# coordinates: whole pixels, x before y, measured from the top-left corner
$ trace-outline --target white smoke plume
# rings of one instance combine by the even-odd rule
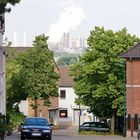
[[[49,42],[53,43],[57,43],[61,38],[64,32],[65,33],[69,33],[67,32],[72,31],[76,29],[86,18],[86,16],[82,8],[78,6],[74,3],[71,1],[69,1],[69,5],[64,7],[63,11],[60,15],[59,19],[53,24],[51,26],[49,32],[45,35],[49,36]]]

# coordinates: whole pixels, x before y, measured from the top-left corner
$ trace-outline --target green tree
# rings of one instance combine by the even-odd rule
[[[20,101],[25,99],[27,97],[22,96],[25,94],[14,94],[13,89],[12,83],[13,75],[18,75],[20,69],[20,65],[18,65],[14,58],[19,54],[18,50],[17,52],[16,49],[11,47],[11,42],[9,42],[6,38],[4,45],[5,51],[7,55],[6,60],[6,99],[7,97],[6,104],[7,112],[11,112],[14,107],[15,107],[14,104],[17,104],[17,106]],[[22,93],[21,91],[20,93]]]
[[[20,88],[20,87],[17,86],[16,89],[14,89],[14,83],[16,83],[17,81],[17,85],[18,84],[18,80],[15,77],[18,77],[20,69],[20,65],[17,65],[15,61],[10,61],[12,62],[7,63],[6,68],[6,95],[7,101],[6,99],[7,103],[6,101],[7,106],[6,104],[7,110],[8,112],[12,110],[15,107],[14,104],[18,104],[21,100],[25,100],[27,98],[27,94],[26,97],[24,93]],[[20,93],[16,94],[15,95],[15,90],[17,90],[17,88],[19,88],[18,91]],[[15,81],[14,81],[15,79],[17,80]]]
[[[68,66],[77,62],[77,58],[75,57],[70,57],[62,56],[64,57],[60,57],[57,61],[57,63],[56,61],[57,65],[62,66]]]
[[[7,4],[15,5],[15,4],[20,2],[20,0],[0,0],[0,14],[1,14],[6,12],[6,8],[5,10]]]
[[[56,66],[53,60],[53,52],[48,49],[47,39],[49,38],[44,36],[46,35],[39,35],[41,36],[37,36],[35,40],[33,45],[34,47],[28,50],[26,51],[28,52],[23,53],[16,58],[17,64],[21,65],[20,66],[20,69],[18,74],[13,75],[12,80],[12,85],[13,93],[17,95],[19,94],[23,95],[24,98],[27,97],[35,101],[34,108],[37,108],[37,99],[41,99],[44,100],[44,105],[48,106],[49,104],[50,106],[50,100],[49,102],[50,97],[54,97],[58,96],[58,89],[56,84],[58,80],[59,76],[58,75],[55,71]],[[35,109],[35,113],[37,116],[37,109]]]
[[[139,39],[135,36],[128,34],[126,28],[123,29],[117,32],[113,32],[112,30],[106,30],[102,27],[95,27],[95,29],[91,31],[89,36],[87,40],[89,46],[84,54],[79,58],[79,62],[71,67],[71,74],[74,76],[75,84],[74,86],[76,94],[78,95],[78,97],[77,101],[81,100],[81,103],[90,107],[94,114],[100,117],[110,117],[115,115],[122,116],[123,114],[123,107],[124,109],[123,102],[124,97],[123,88],[123,66],[121,63],[121,59],[119,55],[135,44]]]

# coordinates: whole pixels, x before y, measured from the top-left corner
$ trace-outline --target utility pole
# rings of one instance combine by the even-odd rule
[[[5,26],[4,22],[5,24],[5,19],[4,14],[0,14],[0,113],[4,115],[6,114],[6,93],[5,80],[6,82],[5,77],[5,52],[3,46],[3,36],[5,29],[4,25]]]

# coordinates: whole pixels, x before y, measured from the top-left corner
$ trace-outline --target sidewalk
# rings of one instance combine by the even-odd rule
[[[67,135],[78,135],[78,128],[74,126],[71,126],[66,129],[63,129],[53,130],[53,135],[57,136],[58,135],[64,136]]]
[[[79,135],[78,128],[74,126],[70,126],[72,127],[68,127],[67,129],[63,129],[53,130],[53,135],[56,136],[67,136],[69,135],[74,136],[78,136]],[[116,139],[125,140],[138,140],[137,137],[128,137],[116,136],[110,136],[110,137],[114,137],[115,138],[116,137]],[[105,135],[104,137],[109,137],[107,136]],[[85,135],[80,135],[83,136]]]

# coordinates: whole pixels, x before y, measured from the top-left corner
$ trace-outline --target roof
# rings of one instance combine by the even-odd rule
[[[25,46],[18,46],[16,47],[12,46],[10,47],[5,47],[5,49],[14,49],[19,52],[22,52],[27,50],[33,47],[34,46],[23,47]]]
[[[120,57],[128,59],[128,58],[139,59],[140,59],[140,42],[138,43],[132,47],[122,54],[121,55]]]
[[[70,68],[69,67],[65,67],[61,66],[62,67],[58,67],[60,76],[59,83],[59,87],[73,87],[73,82],[74,84],[73,78],[74,77],[70,76]]]
[[[34,48],[32,47],[24,47],[20,46],[22,47],[18,46],[20,47],[4,47],[4,48],[7,53],[8,54],[11,49],[12,53],[12,58],[14,58],[16,56],[18,56],[16,55],[22,52],[24,52],[30,49],[30,48]]]

